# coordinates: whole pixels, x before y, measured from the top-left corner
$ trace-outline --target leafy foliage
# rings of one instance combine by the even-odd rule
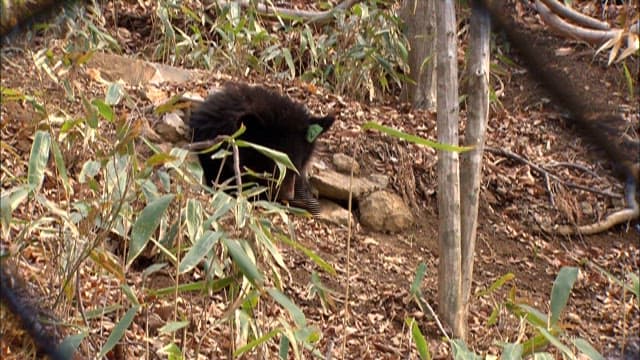
[[[141,124],[119,115],[128,106],[126,90],[112,83],[106,90],[104,98],[77,99],[85,114],[79,117],[63,116],[54,123],[43,121],[35,133],[26,173],[3,182],[10,186],[1,194],[2,231],[16,244],[25,243],[35,231],[43,238],[51,237],[60,253],[61,301],[72,301],[82,285],[76,282],[78,271],[92,269],[120,287],[121,296],[111,300],[100,309],[91,309],[96,319],[84,314],[87,323],[75,327],[74,334],[65,340],[66,347],[76,348],[86,335],[94,333],[103,317],[112,317],[115,324],[100,351],[100,358],[110,352],[130,331],[135,318],[155,298],[177,301],[192,292],[224,293],[231,297],[226,315],[216,321],[227,322],[236,330],[234,347],[239,355],[279,341],[284,358],[291,352],[295,358],[302,358],[305,350],[314,353],[313,346],[320,338],[319,331],[308,323],[302,311],[282,290],[282,272],[288,273],[279,245],[299,249],[331,274],[335,274],[333,268],[312,251],[296,242],[287,207],[263,201],[251,202],[249,196],[263,190],[250,188],[236,197],[201,186],[202,169],[186,150],[175,148],[165,152],[143,138]],[[143,275],[148,278],[159,271],[169,271],[182,280],[167,288],[151,289],[131,281],[132,269],[139,267],[142,260],[147,261]],[[26,96],[13,89],[3,89],[3,101],[30,101],[44,119],[56,112],[35,98]],[[264,326],[259,308],[264,301],[284,309]],[[170,334],[186,327],[178,316],[167,320],[161,333]],[[264,154],[272,157],[284,169],[292,165],[286,155],[261,148]],[[49,191],[52,183],[62,185],[58,188],[68,195],[68,201]],[[176,343],[168,342],[164,350],[176,356],[182,352]],[[122,257],[106,247],[107,240],[115,241]],[[56,171],[63,176],[51,176],[49,158],[54,158]],[[47,67],[52,58],[41,63],[41,69]],[[37,207],[25,207],[26,202],[36,203]],[[81,163],[71,165],[72,158]],[[256,146],[252,144],[237,143],[243,146]],[[56,79],[64,81],[64,73]]]
[[[550,353],[546,351],[549,346],[556,348],[563,359],[587,358],[597,360],[604,358],[586,339],[571,337],[566,331],[561,322],[561,315],[567,305],[573,285],[578,277],[579,268],[571,267],[562,267],[553,284],[550,299],[550,312],[546,314],[517,298],[517,290],[514,285],[509,291],[505,301],[493,300],[494,308],[486,323],[486,327],[493,327],[498,323],[501,314],[510,317],[514,315],[519,319],[523,327],[516,341],[500,343],[502,349],[501,358],[506,359],[520,359],[524,357],[543,358],[555,358]],[[425,277],[426,265],[422,262],[416,270],[415,277],[409,292],[412,299],[423,312],[428,312],[435,314],[433,310],[425,300],[419,287]],[[407,319],[407,323],[411,330],[411,335],[422,359],[430,358],[428,346],[424,341],[424,336],[413,319]],[[466,344],[458,339],[449,339],[455,359],[482,359],[483,357],[469,349]],[[508,273],[498,279],[485,290],[479,291],[476,295],[482,297],[493,297],[497,291],[515,279],[514,274]],[[618,280],[610,274],[602,272],[615,282],[626,287],[627,285]],[[631,277],[632,285],[638,277]],[[487,354],[487,359],[496,357]]]
[[[326,25],[316,26],[300,18],[278,18],[273,22],[260,16],[253,5],[243,9],[238,3],[230,2],[204,10],[197,6],[192,7],[173,1],[160,1],[155,13],[160,27],[154,53],[155,59],[172,63],[218,70],[239,75],[255,74],[273,74],[276,78],[291,79],[300,78],[308,82],[327,87],[338,93],[370,99],[398,88],[405,79],[406,65],[408,54],[406,42],[400,28],[400,21],[392,6],[385,1],[369,0],[357,4],[348,10],[335,10],[333,21]]]

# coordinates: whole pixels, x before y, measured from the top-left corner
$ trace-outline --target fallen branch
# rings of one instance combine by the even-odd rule
[[[255,9],[260,15],[281,18],[285,20],[302,19],[311,24],[323,25],[332,21],[333,13],[338,10],[345,10],[350,8],[360,0],[346,0],[329,10],[321,11],[314,11],[294,9],[282,8],[263,3],[256,3],[250,0],[237,0],[233,1],[229,0],[217,0],[213,3],[221,6],[232,3],[236,3],[243,8],[247,8],[250,6],[255,5]]]
[[[569,225],[557,225],[551,229],[540,226],[544,231],[564,235],[573,235],[577,234],[586,235],[591,235],[605,231],[617,225],[636,219],[640,216],[640,207],[633,197],[635,193],[635,189],[624,189],[633,193],[631,195],[627,194],[626,198],[632,200],[627,200],[627,208],[615,212],[607,216],[602,220],[591,224],[579,226]],[[622,198],[622,195],[605,192],[565,181],[552,174],[542,167],[533,163],[527,159],[519,155],[508,150],[486,147],[485,151],[514,159],[526,164],[546,178],[544,179],[552,178],[566,186],[580,189],[586,191],[617,198]]]
[[[634,208],[628,208],[614,212],[603,219],[595,223],[581,226],[561,225],[556,226],[553,230],[553,232],[563,235],[573,235],[577,234],[586,235],[590,235],[603,232],[615,226],[638,218],[640,214],[638,207]]]
[[[619,194],[592,188],[564,180],[558,176],[550,172],[541,166],[536,164],[520,155],[508,150],[489,147],[485,147],[485,151],[516,160],[529,166],[541,175],[546,176],[558,182],[567,187],[578,189],[584,191],[593,193],[612,198],[620,199],[624,196]]]
[[[607,23],[593,18],[589,16],[583,14],[569,7],[568,7],[556,0],[541,0],[550,10],[559,15],[573,22],[578,25],[592,29],[607,30],[611,29],[611,26]]]
[[[544,4],[540,0],[536,0],[535,4],[539,14],[543,21],[553,29],[563,35],[595,44],[600,44],[612,39],[621,37],[622,29],[599,29],[587,28],[572,24],[559,17],[558,15],[554,13]]]

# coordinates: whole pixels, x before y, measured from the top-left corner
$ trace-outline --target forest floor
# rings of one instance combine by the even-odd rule
[[[513,273],[514,279],[491,295],[471,297],[468,345],[477,352],[496,353],[502,341],[512,341],[531,333],[501,305],[514,288],[516,299],[547,313],[552,283],[563,266],[578,266],[581,271],[561,320],[567,335],[583,337],[603,353],[610,353],[627,339],[640,333],[639,301],[597,269],[602,267],[621,280],[640,268],[640,229],[637,220],[591,236],[568,237],[542,232],[541,225],[593,223],[623,206],[622,199],[604,193],[622,194],[621,185],[610,174],[611,165],[579,138],[522,66],[493,62],[502,72],[494,78],[499,99],[492,102],[484,163],[473,287],[475,292],[486,289],[506,273]],[[320,273],[323,283],[334,291],[335,307],[326,307],[308,293],[311,273],[319,270],[306,256],[286,247],[282,249],[291,274],[283,288],[303,310],[309,322],[318,328],[323,336],[317,348],[335,358],[364,359],[415,358],[416,352],[405,319],[414,316],[426,336],[434,358],[448,358],[451,353],[432,314],[421,312],[408,293],[419,263],[427,264],[426,278],[422,285],[425,299],[437,311],[437,269],[438,259],[435,152],[359,128],[365,121],[374,121],[435,140],[435,114],[427,111],[412,111],[392,101],[378,104],[359,103],[300,82],[277,81],[282,91],[306,104],[314,113],[334,111],[338,119],[329,133],[321,139],[315,161],[328,164],[332,153],[343,152],[357,159],[364,171],[390,175],[392,188],[410,204],[416,215],[416,226],[400,234],[381,234],[356,225],[350,229],[302,217],[294,222],[302,244],[315,251],[338,271],[337,276]],[[619,130],[635,140],[639,139],[638,57],[627,58],[626,65],[635,73],[636,91],[630,95],[621,65],[606,66],[606,54],[594,56],[595,48],[551,35],[535,21],[526,24],[539,33],[538,40],[546,45],[548,64],[565,70],[594,102],[605,102],[624,115],[626,123]],[[29,52],[41,48],[37,43],[23,41],[3,50],[1,85],[6,88],[18,89],[27,94],[37,94],[56,107],[82,113],[81,103],[67,103],[62,89],[36,69]],[[23,103],[3,102],[1,123],[3,172],[9,170],[17,177],[25,172],[35,126],[32,108]],[[198,345],[201,358],[226,358],[232,340],[227,321],[194,325],[181,347],[193,350]],[[18,267],[24,279],[39,279],[39,288],[51,290],[46,283],[55,284],[49,261],[34,241],[23,252]],[[180,311],[185,319],[222,316],[226,305],[222,296],[191,295],[182,299],[190,304]],[[138,358],[147,352],[147,344],[139,334],[146,328],[142,318],[136,333],[127,337],[127,346],[118,349],[122,358]],[[101,97],[105,90],[90,74],[78,71],[71,81],[89,96]],[[226,80],[227,76],[204,72],[200,80],[181,89],[202,94]],[[1,354],[3,358],[20,358],[21,340],[3,336]],[[147,310],[163,319],[174,310],[158,303]],[[131,283],[142,283],[143,274],[133,270],[126,274]],[[104,343],[109,331],[92,333],[95,343]],[[535,171],[532,164],[544,168],[558,179],[548,178]],[[501,315],[495,324],[487,325],[488,320],[496,307]],[[491,149],[502,149],[526,159],[526,163]],[[273,79],[246,78],[253,83],[275,84]],[[89,291],[84,300],[86,308],[97,307],[92,298]],[[100,281],[87,273],[81,273],[86,283]],[[585,191],[568,186],[571,182],[594,191]],[[55,181],[45,181],[44,188],[56,188]],[[56,39],[40,39],[44,43],[60,45]],[[79,151],[76,164],[82,164],[86,157]],[[517,62],[517,54],[502,53]],[[2,239],[2,244],[11,247],[11,239]],[[3,189],[11,183],[3,175]],[[160,287],[163,279],[155,279],[154,286]],[[136,99],[142,107],[148,105],[143,99]]]

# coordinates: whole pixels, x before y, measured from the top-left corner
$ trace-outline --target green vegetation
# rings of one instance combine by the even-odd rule
[[[3,237],[10,237],[17,250],[31,241],[46,241],[45,247],[54,252],[62,290],[58,295],[57,306],[69,306],[84,284],[78,282],[78,271],[100,274],[119,286],[122,297],[91,305],[78,319],[66,324],[73,335],[65,339],[64,348],[70,351],[99,324],[93,322],[114,311],[119,320],[100,350],[100,357],[111,351],[131,327],[133,320],[154,303],[167,301],[179,309],[179,299],[192,293],[225,295],[230,304],[224,315],[214,320],[218,323],[228,322],[235,331],[235,355],[253,351],[272,340],[279,341],[281,355],[302,358],[302,349],[314,354],[313,345],[320,337],[318,330],[308,324],[302,311],[283,291],[283,276],[289,276],[280,247],[292,247],[305,254],[323,271],[335,275],[333,268],[310,250],[296,242],[289,210],[279,204],[249,200],[266,189],[251,186],[236,197],[201,186],[202,169],[186,150],[177,147],[165,152],[143,138],[141,143],[141,123],[128,121],[121,113],[133,104],[127,93],[114,82],[108,88],[104,98],[73,97],[73,101],[83,105],[84,115],[72,117],[57,109],[53,110],[36,96],[23,94],[17,89],[2,88],[2,104],[17,101],[30,103],[39,118],[25,176],[12,176],[10,169],[3,167],[11,187],[3,190],[0,200]],[[158,332],[173,337],[190,323],[181,310],[162,325]],[[149,287],[144,280],[160,272],[169,272],[176,281],[173,285],[161,288]],[[37,61],[42,70],[64,84],[64,76],[55,75],[50,64],[59,62],[54,54],[43,52]],[[283,308],[272,325],[266,326],[260,308],[265,301]],[[292,166],[286,155],[266,149],[261,149],[284,168]],[[147,258],[153,261],[142,272],[142,282],[132,277],[131,268],[138,268]],[[164,350],[175,355],[182,353],[174,342],[168,342]],[[107,245],[115,241],[116,249],[125,250],[122,258],[114,255]],[[238,146],[253,146],[230,137],[224,142]],[[44,180],[55,183],[54,189],[43,189]]]

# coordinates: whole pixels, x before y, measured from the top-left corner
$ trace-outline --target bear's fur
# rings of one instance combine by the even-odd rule
[[[308,132],[311,125],[318,124],[322,132],[328,131],[334,121],[334,116],[317,117],[310,114],[306,107],[278,93],[263,87],[237,83],[228,83],[219,91],[212,94],[197,108],[191,114],[189,124],[193,132],[193,141],[212,140],[221,135],[233,135],[243,123],[246,129],[239,138],[246,141],[286,153],[302,176],[305,176],[305,168],[314,150],[316,137],[308,141]],[[212,153],[203,153],[198,155],[208,185],[219,184],[231,178],[231,184],[235,184],[235,177],[233,159],[230,155],[226,160],[211,158]],[[246,167],[259,174],[276,174],[274,161],[251,148],[239,147],[240,171],[244,174]],[[277,200],[293,200],[303,194],[310,194],[305,179],[296,179],[296,173],[289,169],[278,194]],[[243,175],[242,182],[257,182],[266,186],[271,185],[263,179]]]

